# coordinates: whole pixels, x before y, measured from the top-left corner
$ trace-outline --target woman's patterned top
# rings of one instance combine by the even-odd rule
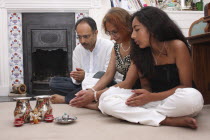
[[[116,43],[115,42],[114,48],[116,56],[116,70],[123,75],[124,75],[124,78],[122,79],[125,79],[125,77],[131,63],[130,54],[128,55],[123,58],[121,57],[120,52],[120,45]]]

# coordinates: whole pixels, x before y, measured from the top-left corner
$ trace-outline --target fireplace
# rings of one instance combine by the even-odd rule
[[[59,24],[70,25],[70,36],[68,39],[73,37],[74,33],[73,29],[71,25],[74,24],[73,20],[77,21],[79,19],[85,16],[89,16],[96,20],[98,27],[99,32],[99,36],[105,36],[101,31],[101,21],[104,15],[110,7],[110,1],[100,0],[58,0],[60,1],[44,0],[39,1],[35,0],[23,0],[19,1],[11,0],[0,0],[0,47],[0,88],[1,88],[0,92],[0,96],[8,96],[11,91],[14,84],[20,84],[27,83],[29,86],[29,81],[31,80],[32,76],[26,81],[25,77],[33,73],[27,69],[29,68],[24,67],[25,63],[27,66],[27,59],[32,59],[31,56],[24,58],[26,54],[25,55],[26,44],[22,41],[28,39],[25,37],[23,38],[22,34],[26,34],[27,32],[23,33],[22,31],[23,23],[22,16],[25,13],[59,13],[57,14],[66,13],[71,13],[76,19],[70,18],[66,20],[61,20],[57,18],[51,19],[52,22],[48,23],[53,26],[51,23]],[[75,46],[74,41],[68,42],[71,46]],[[34,23],[34,25],[41,25],[40,21],[39,23]],[[28,93],[32,94],[30,87]],[[71,53],[68,49],[67,53]],[[68,59],[69,64],[70,59]],[[28,75],[26,73],[28,71]]]
[[[43,94],[50,94],[49,85],[50,78],[56,76],[68,76],[71,70],[72,66],[72,53],[76,43],[75,40],[75,33],[74,29],[75,21],[75,13],[22,13],[23,33],[23,51],[24,77],[24,81],[28,89],[28,94],[38,95]]]

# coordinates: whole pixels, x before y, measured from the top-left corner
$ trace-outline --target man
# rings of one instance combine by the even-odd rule
[[[77,33],[77,37],[79,40],[80,44],[74,49],[73,54],[73,70],[70,74],[71,78],[65,77],[56,77],[52,78],[49,85],[51,89],[51,90],[54,94],[51,99],[52,103],[66,103],[68,104],[71,99],[75,97],[75,95],[74,94],[81,90],[81,84],[83,80],[87,77],[89,77],[100,78],[102,75],[95,74],[100,71],[106,71],[110,58],[112,49],[114,45],[110,40],[99,38],[97,38],[98,31],[97,28],[95,21],[91,18],[90,17],[86,17],[77,21],[76,26],[75,24],[75,29]]]

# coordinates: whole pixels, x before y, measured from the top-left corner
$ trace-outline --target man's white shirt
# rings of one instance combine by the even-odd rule
[[[95,47],[91,53],[91,51],[86,49],[80,44],[77,46],[75,48],[73,52],[73,71],[76,71],[76,68],[80,68],[84,70],[85,72],[85,78],[88,77],[93,77],[93,75],[99,71],[103,71],[105,72],[108,66],[110,60],[112,48],[113,48],[114,44],[113,42],[107,39],[99,38],[98,37],[96,43]],[[73,78],[72,79],[73,83],[76,84],[80,84]]]

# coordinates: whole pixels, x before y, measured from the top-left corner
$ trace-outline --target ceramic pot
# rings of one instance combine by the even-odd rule
[[[14,111],[14,115],[15,119],[22,119],[24,122],[25,123],[29,122],[30,119],[30,115],[29,115],[32,110],[31,105],[30,107],[30,103],[29,101],[31,97],[20,97],[18,98],[14,98],[15,101],[16,99],[16,107]]]
[[[52,115],[52,109],[50,100],[51,96],[47,95],[40,95],[42,96],[38,96],[34,97],[36,98],[36,105],[35,107],[38,111],[39,112],[41,113],[41,120],[45,120],[45,117],[49,115]]]

